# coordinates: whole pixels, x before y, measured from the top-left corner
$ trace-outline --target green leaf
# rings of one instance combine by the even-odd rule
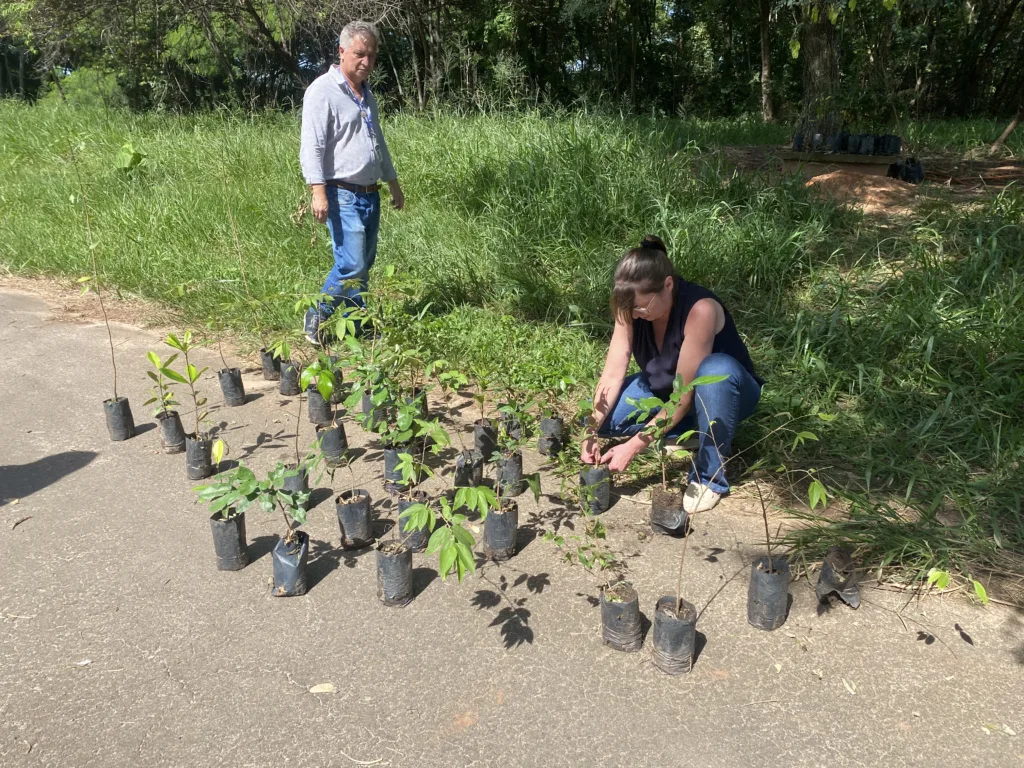
[[[828,422],[834,421],[837,417],[836,415],[823,412],[820,412],[816,414],[819,419],[823,421]],[[850,1],[853,2],[853,0]]]
[[[210,512],[215,513],[220,511],[229,505],[241,496],[237,493],[230,493],[212,501],[209,508]]]
[[[470,548],[460,542],[455,545],[457,555],[458,577],[460,584],[466,572],[471,573],[475,571],[475,564],[472,552]]]
[[[152,351],[147,351],[147,357],[151,364],[158,368],[161,366],[160,359],[156,353]]]
[[[857,0],[849,0],[848,5],[850,12],[854,12],[857,6]]]
[[[211,457],[214,464],[219,464],[224,456],[225,448],[225,444],[223,440],[219,439],[213,443]]]
[[[436,529],[429,539],[426,554],[430,555],[435,553],[440,549],[450,544],[452,540],[451,530],[446,525]]]
[[[979,581],[972,579],[973,588],[977,597],[983,605],[987,605],[989,601],[985,587]]]
[[[314,367],[310,366],[305,369],[299,379],[300,387],[303,391],[307,390],[315,374]]]
[[[458,554],[457,546],[454,543],[450,543],[442,548],[439,557],[439,572],[443,580],[448,575],[456,561]]]
[[[828,10],[828,17],[830,22],[834,25],[837,23],[839,12],[838,8],[834,6],[830,6]]]
[[[171,380],[181,384],[188,384],[184,377],[172,369],[166,367],[159,369],[162,375]]]
[[[789,44],[792,59],[798,59],[800,51],[801,45],[799,41],[795,39],[792,39]]]
[[[825,487],[820,480],[816,479],[810,484],[808,492],[810,508],[815,509],[820,502],[824,510],[827,506],[827,495]]]
[[[329,402],[333,394],[334,386],[332,379],[328,371],[318,377],[317,386],[318,391],[323,399]]]
[[[541,491],[541,480],[539,471],[525,476],[523,477],[527,482],[530,489],[534,495],[535,501],[539,502]]]
[[[817,437],[813,432],[803,431],[795,435],[792,446],[795,449],[798,445],[803,445],[805,441],[809,440],[814,441],[818,441]]]
[[[408,519],[419,513],[423,510],[427,509],[426,505],[421,503],[417,503],[409,506],[399,514],[399,519],[405,518]]]
[[[951,578],[949,571],[940,569],[933,568],[928,571],[927,580],[928,584],[936,586],[938,589],[943,590],[947,588],[950,582]]]
[[[471,548],[475,545],[475,540],[471,533],[462,526],[457,524],[451,529],[455,539],[459,542],[468,547]]]
[[[135,149],[132,143],[128,142],[122,146],[115,160],[115,166],[121,171],[125,173],[129,173],[142,163],[146,156],[145,154]]]
[[[712,384],[719,383],[728,379],[728,376],[724,375],[708,375],[694,378],[687,387],[692,388],[699,386],[706,386]]]

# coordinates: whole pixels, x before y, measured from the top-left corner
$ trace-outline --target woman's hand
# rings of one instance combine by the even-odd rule
[[[601,456],[600,461],[603,464],[607,464],[610,472],[621,472],[625,470],[633,459],[640,451],[643,447],[642,444],[638,445],[636,440],[631,440],[613,447]]]
[[[581,461],[585,464],[592,465],[598,463],[601,457],[597,437],[591,436],[584,440],[582,444]]]

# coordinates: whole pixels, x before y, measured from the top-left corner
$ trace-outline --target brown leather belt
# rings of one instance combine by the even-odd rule
[[[371,193],[378,192],[380,188],[380,184],[366,185],[359,185],[336,179],[325,181],[325,186],[335,187],[339,187],[355,193]]]

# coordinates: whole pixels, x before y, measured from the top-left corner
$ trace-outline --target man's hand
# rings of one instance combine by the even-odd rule
[[[586,464],[591,465],[598,463],[600,459],[600,453],[597,437],[590,436],[582,442],[581,461]]]
[[[316,221],[320,223],[326,223],[328,214],[328,202],[326,194],[326,187],[322,184],[315,184],[311,186],[312,197],[311,204],[311,211]]]
[[[643,446],[633,439],[616,446],[615,446],[603,454],[600,459],[600,463],[608,465],[608,469],[612,472],[621,472],[625,470],[635,456],[639,453]]]
[[[392,200],[392,206],[397,210],[403,210],[405,203],[404,193],[397,179],[388,182],[389,189]]]

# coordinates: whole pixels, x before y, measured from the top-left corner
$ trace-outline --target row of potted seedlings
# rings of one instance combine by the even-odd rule
[[[429,471],[424,460],[428,451],[434,456],[450,443],[446,432],[427,414],[425,390],[417,385],[417,352],[379,346],[374,335],[369,352],[355,339],[357,328],[365,323],[388,329],[383,302],[376,302],[376,318],[363,307],[336,313],[330,329],[346,345],[356,384],[345,393],[337,359],[321,355],[301,371],[284,342],[260,350],[264,378],[279,381],[281,394],[293,396],[306,392],[309,416],[318,428],[314,449],[303,459],[299,454],[297,428],[295,464],[278,463],[263,480],[242,464],[197,488],[200,498],[209,503],[218,568],[235,571],[248,565],[244,512],[252,506],[282,514],[286,532],[273,550],[274,595],[303,595],[309,536],[301,529],[309,507],[309,475],[321,466],[332,474],[341,465],[352,467],[339,407],[362,407],[361,426],[377,435],[385,450],[385,486],[399,497],[398,521],[390,540],[377,542],[378,597],[387,605],[405,605],[411,600],[411,555],[415,550],[438,554],[442,578],[454,572],[460,580],[475,568],[473,536],[464,525],[473,513],[484,521],[484,549],[489,558],[504,559],[514,555],[519,512],[513,497],[529,486],[539,498],[539,480],[522,474],[522,448],[528,438],[529,402],[510,386],[497,423],[486,418],[487,382],[477,376],[477,394],[482,416],[474,426],[474,449],[462,445],[456,458],[453,488],[432,501],[414,487]],[[190,332],[164,340],[174,351],[165,359],[149,353],[155,387],[147,405],[155,403],[165,452],[186,454],[186,473],[191,480],[209,479],[225,450],[224,442],[213,439],[204,398],[195,386],[204,372],[188,359],[196,345]],[[574,467],[576,499],[587,521],[585,540],[576,546],[576,561],[593,568],[615,560],[596,543],[604,529],[596,517],[611,506],[611,478],[606,467],[581,467],[563,451],[565,428],[557,413],[558,398],[567,391],[565,379],[544,391],[537,449]],[[689,671],[694,650],[696,609],[682,598],[682,580],[688,536],[681,550],[676,593],[657,600],[653,636],[655,665],[671,675]],[[785,622],[789,574],[786,558],[772,557],[763,500],[768,555],[754,561],[748,594],[748,622],[769,631]],[[612,648],[633,652],[642,646],[638,598],[632,586],[622,580],[601,590],[603,640]],[[107,330],[113,376],[113,396],[102,404],[111,441],[133,438],[136,430],[128,399],[118,395],[116,361],[86,206],[85,215],[93,274],[78,281],[96,293]],[[655,420],[650,429],[661,442],[662,485],[655,490],[651,524],[655,533],[684,534],[692,523],[682,510],[682,488],[670,490],[665,468],[664,443],[667,419]],[[373,543],[370,493],[358,488],[353,485],[335,498],[343,548],[363,548]],[[468,382],[464,375],[439,362],[426,367],[423,378],[440,387],[450,417],[450,395]],[[237,407],[246,401],[240,370],[229,366],[220,352],[225,367],[217,373],[226,406]],[[195,426],[186,435],[168,382],[188,386]],[[249,298],[242,251],[235,235],[245,296],[236,299],[252,315],[255,328],[263,339],[258,301]],[[495,465],[495,490],[481,484],[485,458]],[[648,403],[646,410],[670,413],[671,403]],[[396,278],[394,266],[386,267],[385,283]],[[315,307],[322,297],[309,297],[304,303]],[[561,542],[562,537],[548,531],[544,538]],[[683,392],[681,378],[672,395]],[[299,396],[297,419],[301,420],[302,400]],[[182,370],[173,367],[181,355]]]
[[[309,507],[310,477],[347,468],[353,482],[334,498],[343,549],[360,549],[376,545],[378,598],[387,606],[407,605],[412,599],[412,554],[437,554],[442,578],[454,572],[460,581],[475,568],[473,549],[477,543],[466,525],[472,516],[483,521],[485,556],[498,561],[514,556],[518,522],[516,497],[530,488],[539,499],[539,475],[524,475],[522,450],[536,438],[539,452],[572,466],[577,479],[575,500],[588,518],[602,514],[611,504],[612,479],[605,466],[582,466],[564,451],[566,430],[557,405],[568,390],[564,379],[545,393],[547,400],[538,405],[522,389],[506,386],[495,418],[488,418],[488,386],[479,376],[475,383],[480,416],[474,423],[472,448],[464,444],[460,430],[450,489],[432,500],[416,486],[433,473],[426,462],[451,446],[451,437],[427,409],[427,389],[439,392],[447,419],[451,420],[453,395],[470,384],[467,376],[440,360],[424,365],[417,350],[384,345],[378,337],[364,346],[351,333],[342,335],[341,356],[320,353],[306,366],[294,361],[287,341],[260,351],[264,379],[279,381],[279,392],[297,398],[295,463],[277,464],[262,480],[242,463],[196,489],[209,508],[218,568],[235,571],[248,565],[245,513],[252,506],[282,515],[286,531],[273,550],[274,596],[305,594],[309,536],[301,529]],[[179,337],[172,334],[164,342],[174,351],[165,359],[150,351],[154,388],[146,405],[155,404],[165,452],[186,454],[186,473],[191,481],[210,478],[226,447],[212,437],[205,399],[195,387],[205,371],[188,359],[198,345],[189,331]],[[682,580],[688,537],[682,545],[677,591],[656,601],[653,625],[653,662],[669,675],[689,672],[694,650],[697,611],[682,595]],[[388,539],[374,538],[371,494],[356,485],[343,419],[350,411],[363,429],[375,435],[383,450],[383,487],[397,498],[397,520]],[[768,537],[768,555],[754,561],[748,595],[748,621],[757,628],[772,630],[786,619],[789,571],[785,557],[772,556]],[[634,651],[643,646],[638,595],[629,582],[619,581],[601,589],[603,642],[617,650]],[[650,526],[658,534],[685,535],[692,524],[682,506],[682,489],[668,480],[668,417],[652,421],[650,428],[661,467],[661,484],[653,492]],[[637,403],[642,418],[674,412],[681,396],[695,385],[714,382],[700,378],[686,387],[679,378],[669,400],[648,399]],[[217,372],[226,406],[235,407],[246,402],[239,368],[230,368],[220,352],[225,367]],[[111,439],[125,439],[133,434],[126,399],[123,406],[107,410]],[[192,408],[193,431],[185,434],[170,384],[187,386]],[[303,401],[318,436],[307,456],[299,454],[298,435]],[[578,562],[598,562],[585,544],[578,552]],[[494,467],[493,489],[484,484],[484,467]],[[343,382],[342,365],[352,381]]]
[[[425,461],[427,454],[436,455],[450,444],[447,432],[427,414],[425,392],[406,393],[378,368],[367,379],[369,389],[349,391],[343,402],[348,408],[360,403],[364,410],[357,417],[363,428],[375,434],[383,447],[385,488],[398,497],[398,522],[392,529],[390,539],[377,542],[378,595],[386,605],[405,605],[412,599],[412,552],[438,553],[442,577],[455,572],[460,580],[475,567],[472,552],[475,541],[465,525],[470,515],[478,514],[484,523],[484,547],[487,557],[500,561],[514,555],[519,513],[514,497],[530,486],[540,495],[536,476],[523,478],[520,449],[523,437],[514,429],[499,428],[491,456],[495,470],[495,489],[483,486],[481,452],[488,449],[487,435],[478,435],[474,450],[459,454],[472,456],[472,467],[482,470],[456,478],[455,487],[432,503],[415,486],[432,473]],[[308,551],[306,535],[296,527],[306,520],[309,475],[321,468],[331,473],[344,464],[352,474],[351,486],[334,499],[344,549],[362,549],[374,543],[370,492],[356,486],[339,409],[332,404],[342,387],[337,362],[322,354],[298,375],[299,391],[307,392],[309,418],[317,427],[318,437],[310,454],[301,460],[296,446],[296,465],[278,464],[265,480],[258,480],[248,467],[239,466],[198,489],[200,498],[210,504],[220,568],[232,569],[245,566],[244,511],[253,504],[282,513],[288,525],[287,533],[274,549],[274,595],[301,595],[305,590],[304,568]],[[338,437],[338,452],[323,447],[334,435]],[[455,380],[438,373],[443,383]]]

